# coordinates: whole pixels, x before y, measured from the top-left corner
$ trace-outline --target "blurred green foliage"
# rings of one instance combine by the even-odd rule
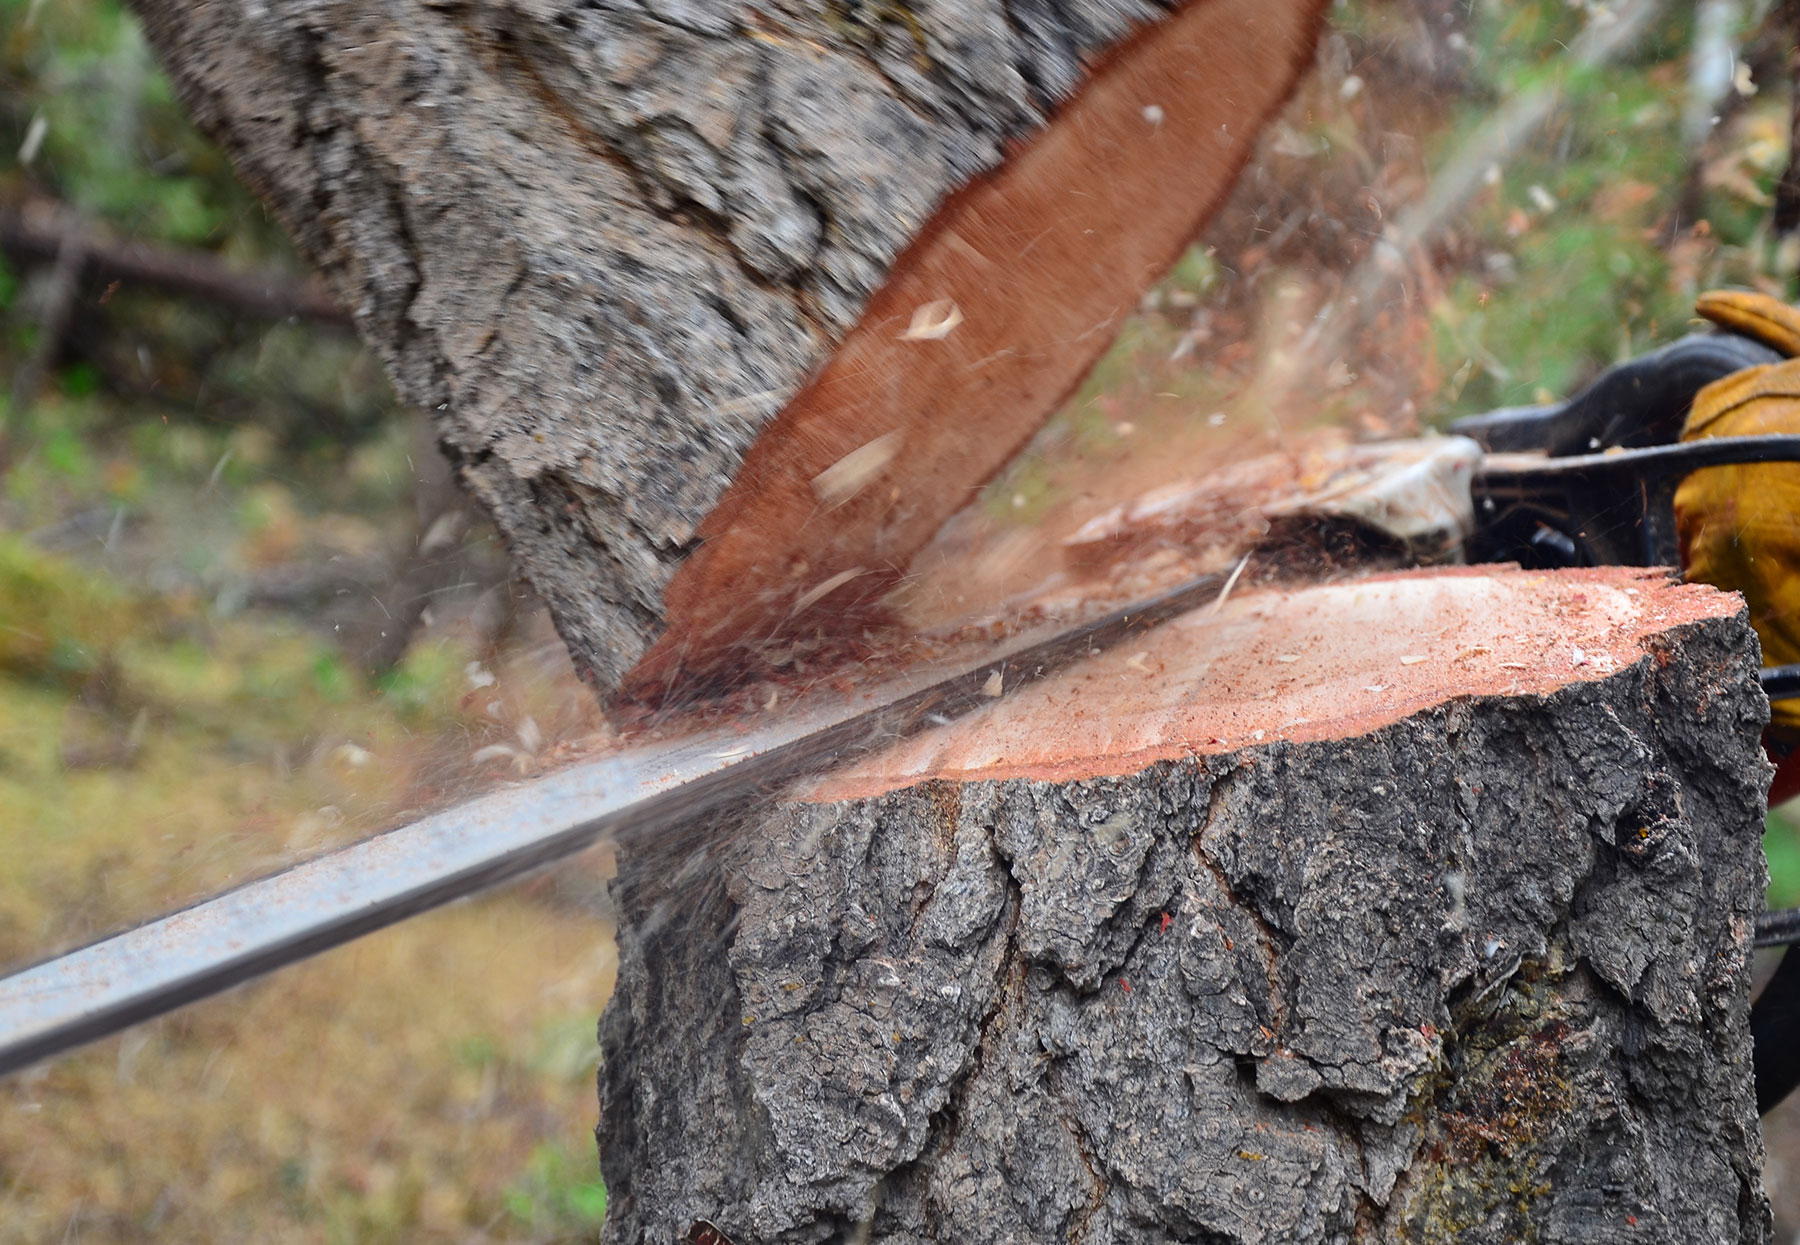
[[[79,571],[36,550],[14,536],[0,532],[0,600],[6,625],[0,628],[0,669],[30,679],[70,680],[90,677],[112,661],[120,640],[131,631],[131,619],[114,584]]]
[[[194,130],[131,16],[114,0],[0,0],[0,149],[13,157],[0,162],[0,202],[53,201],[75,209],[105,235],[206,251],[235,266],[284,272],[297,282],[307,275],[280,229],[235,178],[223,152]],[[149,413],[213,424],[253,422],[274,432],[284,450],[328,461],[382,430],[398,413],[379,367],[351,336],[298,325],[258,323],[223,308],[128,287],[81,299],[51,396],[116,400],[126,423]],[[39,324],[20,271],[0,260],[0,367],[9,373],[38,340]],[[27,447],[46,434],[15,411],[12,440]]]
[[[1559,53],[1578,36],[1586,16],[1571,4],[1472,5],[1474,46],[1497,50],[1530,46],[1534,56],[1487,55],[1476,60],[1477,97],[1456,111],[1432,147],[1441,154],[1460,149],[1492,113],[1491,101],[1541,84],[1558,88],[1562,104],[1545,130],[1503,165],[1495,164],[1487,192],[1457,226],[1476,261],[1455,272],[1435,314],[1439,356],[1450,382],[1433,413],[1439,419],[1570,394],[1604,368],[1686,332],[1695,294],[1714,285],[1750,285],[1769,273],[1768,197],[1786,161],[1785,143],[1766,140],[1785,129],[1786,102],[1776,90],[1761,93],[1729,137],[1732,150],[1705,153],[1723,185],[1702,184],[1697,210],[1705,232],[1683,243],[1680,232],[1693,221],[1673,221],[1694,154],[1682,141],[1681,124],[1692,16],[1687,6],[1672,6],[1627,60],[1576,72]]]
[[[35,127],[42,127],[31,162],[6,170],[14,192],[23,178],[124,234],[224,251],[237,260],[256,263],[288,255],[285,241],[250,195],[236,181],[223,154],[194,130],[146,45],[137,22],[119,4],[93,0],[0,0],[0,151],[23,152]]]
[[[1800,905],[1800,826],[1796,826],[1792,813],[1778,810],[1771,816],[1763,841],[1770,874],[1767,903],[1770,909]]]
[[[594,1176],[597,1163],[596,1154],[574,1155],[556,1142],[545,1141],[533,1152],[526,1172],[505,1200],[511,1215],[532,1232],[563,1240],[578,1234],[597,1232],[605,1217],[607,1194],[604,1182]]]

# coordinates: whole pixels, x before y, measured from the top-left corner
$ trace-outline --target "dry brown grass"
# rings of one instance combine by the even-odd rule
[[[188,1241],[547,1240],[592,1236],[601,1202],[594,1152],[596,1019],[612,987],[615,963],[595,859],[560,865],[555,886],[529,885],[435,912],[0,1083],[0,1240]],[[536,764],[520,737],[553,742],[592,728],[594,711],[538,628],[473,669],[470,642],[453,631],[423,637],[400,677],[379,688],[339,679],[328,647],[280,619],[209,620],[111,591],[85,595],[71,586],[93,573],[75,562],[31,553],[0,538],[0,561],[28,567],[27,589],[63,585],[61,614],[44,622],[60,636],[97,636],[65,679],[49,661],[0,667],[0,960],[16,963],[90,938],[343,841]],[[477,764],[476,752],[506,740],[512,753]]]
[[[520,1201],[556,1192],[533,1187],[533,1154],[560,1149],[591,1180],[595,1017],[612,984],[614,963],[607,931],[592,918],[555,912],[516,894],[497,896],[412,921],[9,1081],[0,1100],[0,1241],[103,1240],[269,1241],[543,1239],[580,1226],[553,1206]]]

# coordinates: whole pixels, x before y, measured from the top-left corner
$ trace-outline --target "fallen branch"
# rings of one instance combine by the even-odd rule
[[[207,300],[244,315],[277,320],[295,318],[341,327],[350,327],[350,317],[315,279],[297,281],[289,274],[272,269],[243,270],[205,252],[108,237],[73,210],[38,199],[20,207],[0,207],[0,250],[15,261],[35,262],[56,261],[72,247],[81,258],[79,277],[97,281],[139,284]]]

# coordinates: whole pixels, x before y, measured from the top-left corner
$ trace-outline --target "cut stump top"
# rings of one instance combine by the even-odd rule
[[[1740,598],[1703,585],[1681,584],[1658,571],[1616,567],[1545,572],[1479,567],[1388,573],[1316,586],[1239,592],[1220,608],[1204,607],[1155,629],[1138,641],[1094,655],[1059,675],[1005,693],[992,707],[912,738],[810,784],[797,797],[818,802],[860,798],[930,780],[974,781],[1022,778],[1056,782],[1129,773],[1177,756],[1224,752],[1279,740],[1297,742],[1362,734],[1461,696],[1544,695],[1568,684],[1601,679],[1657,651],[1656,636],[1704,619],[1731,616],[1743,608]]]

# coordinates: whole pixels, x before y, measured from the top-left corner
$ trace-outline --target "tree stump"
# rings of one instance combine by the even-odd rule
[[[603,1020],[601,1154],[612,1197],[606,1239],[617,1242],[1010,1241],[1765,1241],[1769,1228],[1747,1032],[1750,940],[1764,885],[1758,652],[1738,598],[1638,571],[1480,571],[1394,573],[1309,588],[1259,590],[1162,626],[1134,652],[1109,652],[703,831],[719,849],[685,873],[643,852],[621,860],[620,984]]]
[[[1310,61],[1324,0],[944,0],[742,5],[721,0],[474,0],[466,5],[136,0],[149,35],[199,124],[221,142],[382,356],[402,398],[429,412],[461,478],[495,520],[520,571],[546,602],[579,668],[600,687],[654,700],[739,676],[783,633],[863,633],[914,554],[1029,438],[1106,348],[1124,316],[1223,200],[1261,130]]]

